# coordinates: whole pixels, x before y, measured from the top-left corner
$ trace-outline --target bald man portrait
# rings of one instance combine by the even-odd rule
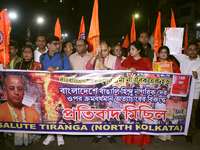
[[[5,93],[7,97],[7,102],[6,102],[1,105],[0,106],[0,121],[3,122],[17,122],[36,123],[40,123],[40,120],[38,112],[34,109],[25,105],[22,104],[22,102],[24,95],[24,91],[22,79],[19,76],[15,75],[11,75],[5,78]]]

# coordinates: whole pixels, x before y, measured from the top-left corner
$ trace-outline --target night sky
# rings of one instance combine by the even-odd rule
[[[54,33],[54,28],[57,17],[60,19],[62,33],[67,33],[68,35],[65,40],[73,41],[73,40],[77,39],[80,25],[81,17],[83,15],[85,20],[86,32],[86,36],[87,36],[89,29],[93,6],[95,0],[65,0],[64,3],[60,3],[60,0],[1,0],[0,5],[0,10],[7,7],[8,13],[14,10],[17,14],[17,19],[11,21],[12,28],[11,33],[11,39],[16,40],[19,44],[21,46],[25,45],[26,41],[26,37],[28,26],[31,32],[31,36],[30,41],[35,43],[36,36],[41,33],[48,35]],[[125,36],[127,33],[130,34],[132,14],[138,13],[140,17],[135,20],[136,24],[136,32],[140,32],[142,29],[146,30],[148,29],[147,25],[149,12],[148,14],[150,2],[146,2],[145,0],[99,0],[99,17],[100,35],[100,39],[104,39],[108,38]],[[44,19],[44,23],[39,25],[36,21],[38,16],[42,16]]]

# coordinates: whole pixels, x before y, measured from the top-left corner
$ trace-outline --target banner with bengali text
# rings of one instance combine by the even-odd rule
[[[91,135],[126,135],[130,134],[169,135],[187,135],[190,119],[194,88],[194,79],[191,75],[159,72],[145,72],[139,71],[135,74],[126,70],[116,71],[112,70],[106,71],[59,71],[50,73],[45,71],[31,71],[1,70],[0,75],[0,132],[15,132],[30,133],[53,134]],[[22,79],[23,83],[23,89],[17,86],[17,82],[12,82],[11,78],[15,78],[16,75]],[[13,104],[21,98],[23,96],[22,105],[12,108]],[[9,80],[5,80],[9,76]]]

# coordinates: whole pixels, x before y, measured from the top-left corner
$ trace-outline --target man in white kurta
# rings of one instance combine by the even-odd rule
[[[117,57],[110,54],[110,48],[106,42],[107,41],[101,41],[99,46],[98,46],[96,50],[96,54],[87,62],[86,67],[87,70],[122,70],[121,62],[120,61]],[[95,137],[92,142],[94,144],[99,142],[102,137],[102,136],[98,135],[100,136],[95,136]],[[110,143],[116,143],[116,141],[113,136],[107,136],[108,139]]]
[[[187,142],[191,142],[192,144],[192,136],[194,132],[195,126],[195,113],[197,108],[199,97],[200,87],[199,89],[200,81],[200,59],[198,55],[198,49],[196,44],[194,43],[190,43],[187,48],[187,55],[183,54],[178,54],[174,55],[176,58],[180,63],[180,67],[181,73],[186,74],[192,74],[195,79],[195,85],[193,99],[193,103],[191,116],[190,123],[188,131],[188,136],[187,134],[186,140]]]
[[[110,48],[106,42],[107,41],[101,41],[100,45],[97,47],[96,54],[87,62],[86,67],[87,70],[122,70],[121,62],[120,61],[118,57],[117,59],[117,57],[110,54],[109,51],[110,53]]]

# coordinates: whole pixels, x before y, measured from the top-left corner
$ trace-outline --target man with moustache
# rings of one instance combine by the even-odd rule
[[[62,48],[61,52],[65,53],[68,57],[73,53],[73,46],[71,42],[69,41],[65,41],[64,43],[63,41]]]
[[[99,46],[97,48],[96,53],[88,62],[86,66],[86,69],[89,70],[122,70],[121,62],[120,61],[117,57],[112,55],[109,53],[111,49],[106,41],[101,41]],[[103,136],[98,135],[100,136],[95,136],[95,137],[92,142],[93,144],[97,143],[101,140]],[[110,143],[115,144],[116,142],[116,141],[112,135],[108,136],[107,137]],[[103,122],[106,123],[107,121]]]
[[[114,56],[109,53],[111,48],[109,46],[106,41],[101,41],[99,46],[97,48],[96,53],[88,62],[86,66],[86,69],[89,70],[123,70],[121,64],[120,59],[115,56]]]
[[[47,38],[47,46],[49,50],[45,53],[40,56],[40,62],[42,65],[42,70],[46,70],[52,72],[52,71],[65,70],[71,70],[71,66],[67,55],[63,53],[59,52],[60,48],[59,38],[56,36],[55,36],[52,35]]]
[[[157,59],[155,51],[153,50],[148,46],[149,42],[149,35],[147,31],[144,30],[140,32],[138,39],[143,45],[144,50],[145,48],[145,53],[146,57],[152,61],[153,62],[157,61]]]
[[[200,93],[199,89],[200,81],[200,59],[198,53],[198,45],[195,43],[189,43],[187,47],[187,52],[186,50],[187,55],[183,54],[174,54],[174,58],[175,56],[178,61],[179,61],[180,65],[180,67],[181,73],[186,74],[192,74],[195,79],[195,85],[193,97],[193,102],[191,116],[190,123],[187,136],[186,137],[186,142],[190,142],[191,143],[193,142],[192,137],[195,131],[195,124],[196,110],[198,105]]]
[[[78,39],[76,43],[76,53],[75,53],[71,55],[70,55],[69,59],[72,67],[72,70],[86,70],[86,65],[89,60],[93,57],[93,54],[89,53],[87,49],[88,49],[88,44],[86,40],[84,39]]]
[[[118,57],[121,62],[121,63],[127,58],[123,56],[122,53],[122,47],[119,45],[115,45],[113,49],[113,55],[117,57]]]
[[[14,69],[16,64],[22,60],[22,58],[17,55],[18,49],[18,43],[15,41],[11,40],[9,46],[9,51],[10,59],[10,63],[5,67],[8,69]]]
[[[60,45],[59,38],[56,36],[50,35],[52,36],[47,37],[47,46],[49,50],[45,53],[40,56],[40,62],[42,65],[42,70],[46,70],[51,72],[61,70],[71,70],[71,66],[67,55],[64,53],[60,52]],[[49,145],[51,141],[55,140],[54,135],[49,134],[43,142],[44,145]],[[64,140],[62,135],[57,135],[57,138],[58,146],[64,145]]]
[[[36,50],[34,52],[34,60],[35,62],[39,62],[40,58],[40,57],[42,54],[47,52],[48,50],[46,46],[46,39],[45,35],[41,34],[40,33],[37,37],[36,45],[38,46]]]

